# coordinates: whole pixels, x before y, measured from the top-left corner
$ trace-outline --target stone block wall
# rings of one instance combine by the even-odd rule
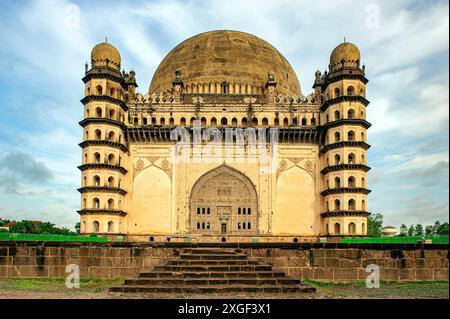
[[[80,276],[86,278],[93,278],[110,279],[136,276],[144,268],[150,268],[159,264],[174,254],[175,249],[163,249],[140,245],[118,245],[98,243],[57,243],[17,242],[0,242],[0,278],[50,277],[67,277],[66,269],[68,265],[74,264],[80,266]]]
[[[237,249],[251,257],[274,266],[275,270],[282,271],[294,278],[328,281],[354,281],[365,280],[369,274],[366,270],[366,266],[374,264],[380,267],[381,280],[448,280],[448,245],[422,244],[413,245],[345,244],[268,243],[264,244],[249,243],[243,244],[228,243],[224,244],[145,243],[69,243],[47,242],[0,242],[0,278],[26,278],[43,277],[47,278],[66,277],[66,265],[75,264],[79,266],[81,277],[108,279],[123,278],[136,276],[142,269],[154,267],[179,254],[183,248],[204,247],[224,247]]]
[[[449,276],[448,268],[449,264],[448,257],[448,247],[438,247],[443,245],[424,246],[408,245],[402,245],[403,247],[390,248],[382,245],[375,245],[371,248],[344,247],[344,245],[333,245],[340,248],[333,248],[319,247],[315,249],[314,245],[305,249],[280,248],[264,249],[243,249],[243,251],[251,257],[270,264],[277,270],[282,271],[292,277],[303,279],[309,278],[320,281],[358,281],[365,280],[371,272],[365,270],[368,265],[378,265],[380,272],[380,279],[388,281],[442,280],[448,280]]]

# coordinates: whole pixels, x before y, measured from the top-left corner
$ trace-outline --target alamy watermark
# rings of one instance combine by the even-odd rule
[[[367,5],[365,11],[367,15],[366,18],[366,27],[371,30],[375,29],[379,29],[380,25],[380,10],[379,5],[372,3]]]
[[[240,128],[227,127],[222,129],[215,127],[202,128],[199,120],[195,120],[191,130],[184,127],[176,127],[170,133],[170,140],[176,141],[172,156],[173,155],[174,163],[221,163],[225,162],[258,164],[262,173],[270,174],[276,171],[277,167],[276,157],[278,152],[278,144],[279,132],[278,128],[252,128],[254,127]]]
[[[66,278],[65,286],[70,289],[76,288],[79,289],[80,287],[80,269],[78,265],[74,264],[70,264],[66,266],[66,273],[70,273],[69,274]]]
[[[370,289],[376,288],[380,288],[380,268],[378,265],[374,264],[370,264],[366,267],[365,271],[369,274],[366,279],[366,287]]]

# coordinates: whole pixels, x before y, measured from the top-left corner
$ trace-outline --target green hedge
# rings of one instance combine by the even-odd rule
[[[0,241],[48,241],[71,242],[107,242],[108,238],[103,237],[75,236],[58,235],[38,234],[33,234],[11,233],[0,233]]]
[[[431,240],[433,244],[449,244],[449,236],[442,236],[428,237],[426,238],[418,236],[397,236],[395,237],[378,237],[356,238],[341,238],[340,241],[342,243],[370,243],[393,244],[414,244],[418,242],[418,241]]]

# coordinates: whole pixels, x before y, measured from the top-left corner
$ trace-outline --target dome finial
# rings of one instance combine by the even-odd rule
[[[105,36],[105,43],[108,43],[108,38],[109,37]]]
[[[344,35],[344,43],[346,43],[346,37]]]

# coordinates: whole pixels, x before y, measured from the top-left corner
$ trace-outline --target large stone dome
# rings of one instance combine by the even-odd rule
[[[155,72],[149,90],[150,94],[172,90],[172,83],[175,77],[175,71],[179,69],[185,86],[213,86],[224,82],[233,87],[249,86],[257,89],[258,93],[264,87],[268,79],[268,72],[273,73],[277,82],[276,92],[284,94],[302,96],[300,85],[297,76],[287,60],[271,45],[265,41],[251,34],[235,31],[222,30],[203,33],[190,38],[175,47],[163,60]]]

